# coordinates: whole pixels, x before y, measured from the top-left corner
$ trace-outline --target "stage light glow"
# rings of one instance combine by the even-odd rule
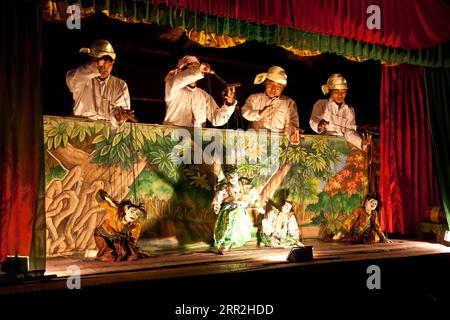
[[[450,247],[447,247],[444,245],[436,243],[425,243],[421,246],[424,248],[426,248],[433,251],[437,253],[450,253]]]
[[[285,262],[287,261],[286,256],[287,256],[286,253],[282,253],[284,254],[280,254],[272,255],[264,257],[264,260],[267,260],[273,262]]]

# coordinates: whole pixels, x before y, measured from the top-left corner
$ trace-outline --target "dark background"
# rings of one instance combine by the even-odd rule
[[[155,24],[125,23],[98,13],[81,21],[81,30],[69,30],[64,23],[43,22],[43,52],[41,73],[43,86],[44,114],[65,116],[70,115],[72,108],[72,97],[65,83],[65,75],[67,71],[88,61],[89,57],[78,52],[81,47],[89,47],[94,40],[103,38],[109,40],[118,55],[112,74],[121,78],[127,82],[131,97],[131,105],[141,123],[162,123],[165,114],[164,93],[164,78],[169,70],[175,67],[178,59],[185,54],[196,55],[200,60],[211,64],[216,73],[228,83],[240,82],[242,86],[238,90],[238,100],[241,107],[250,94],[264,91],[264,85],[254,85],[253,81],[256,74],[267,71],[271,65],[279,65],[288,72],[288,84],[283,93],[296,101],[298,109],[301,127],[306,129],[306,133],[312,133],[308,123],[313,105],[316,100],[325,98],[321,91],[321,86],[332,73],[342,73],[350,85],[346,102],[355,108],[357,125],[367,124],[379,126],[379,107],[381,64],[371,60],[360,63],[351,61],[346,58],[327,53],[311,57],[299,57],[278,46],[250,41],[238,46],[224,49],[203,47],[190,40],[182,30],[159,26]],[[198,82],[198,86],[211,93],[218,103],[222,104],[221,91],[224,87],[214,76],[210,75],[210,81],[206,78]],[[229,123],[229,128],[236,128],[236,122],[234,116]]]

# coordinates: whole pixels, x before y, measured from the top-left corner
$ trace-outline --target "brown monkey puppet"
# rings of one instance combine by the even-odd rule
[[[135,205],[129,200],[124,200],[119,203],[115,201],[103,190],[99,190],[96,196],[96,199],[101,207],[105,208],[108,212],[108,216],[106,220],[94,230],[94,237],[96,245],[98,249],[97,257],[103,261],[127,261],[150,256],[137,246],[137,242],[141,231],[141,225],[138,221],[139,214],[145,212],[142,205]]]

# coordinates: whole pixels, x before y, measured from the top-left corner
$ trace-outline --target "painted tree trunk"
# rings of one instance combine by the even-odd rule
[[[266,203],[267,200],[271,198],[286,176],[291,168],[291,164],[285,163],[274,173],[270,179],[266,184],[260,193],[260,197],[261,203]]]
[[[94,229],[104,220],[106,211],[97,205],[95,197],[98,190],[103,189],[115,199],[121,200],[129,193],[129,189],[135,179],[145,167],[146,161],[144,157],[138,155],[135,163],[131,169],[124,169],[118,164],[109,167],[91,163],[92,155],[67,144],[66,147],[48,151],[68,172],[63,179],[55,179],[47,186],[45,203],[47,231],[47,256],[60,255],[69,252],[95,248],[93,233]]]

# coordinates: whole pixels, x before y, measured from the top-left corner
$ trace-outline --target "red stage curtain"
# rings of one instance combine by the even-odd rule
[[[398,232],[405,234],[414,232],[418,222],[424,219],[426,210],[431,206],[439,205],[439,193],[433,167],[431,135],[423,92],[423,70],[419,67],[408,65],[401,65],[396,67],[383,67],[381,88],[380,115],[380,192],[383,203],[382,217],[381,222],[383,230],[390,232]]]
[[[0,263],[4,260],[7,255],[20,255],[31,256],[31,269],[42,269],[42,258],[45,254],[45,227],[43,201],[43,136],[40,85],[40,65],[41,61],[40,52],[40,33],[38,9],[36,1],[30,0],[19,1],[8,0],[2,3],[2,9],[0,13],[0,73],[2,77],[2,83],[0,87],[0,105],[1,109],[0,130]],[[34,229],[39,230],[35,238]],[[38,255],[39,263],[34,260]]]
[[[153,3],[165,3],[176,7],[187,8],[197,11],[267,24],[276,24],[283,27],[293,27],[297,29],[353,39],[376,44],[407,49],[416,49],[432,47],[450,40],[450,6],[447,0],[298,0],[225,0],[221,1],[201,0],[152,0]],[[371,15],[365,12],[370,5],[379,5],[381,12],[381,30],[371,30],[366,27],[367,18]]]

